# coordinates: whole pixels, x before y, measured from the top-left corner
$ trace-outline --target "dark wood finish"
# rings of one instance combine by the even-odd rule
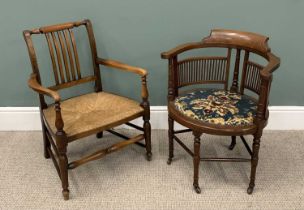
[[[245,51],[244,59],[243,64],[242,72],[241,85],[240,90],[241,94],[244,94],[244,86],[245,84],[246,72],[248,64],[249,56],[249,51]]]
[[[194,157],[194,153],[179,139],[176,135],[173,135],[173,139],[176,140],[176,141],[181,147],[185,149],[185,150],[190,156]],[[172,154],[174,152],[172,147]],[[169,153],[170,155],[170,150]],[[172,161],[171,159],[171,161],[170,164]]]
[[[77,50],[74,36],[73,31],[69,30],[68,30],[70,37],[70,38],[72,42],[72,46],[75,60],[75,62],[77,73],[78,78],[81,78],[81,74],[79,61],[78,54]]]
[[[239,73],[240,57],[241,50],[239,49],[237,49],[236,58],[234,67],[233,80],[232,86],[230,90],[232,92],[238,92],[238,85]]]
[[[106,131],[112,134],[117,136],[126,140],[130,140],[131,138],[120,133],[113,130],[108,130]],[[146,146],[146,145],[140,142],[135,142],[136,145],[140,146],[145,148]],[[140,128],[140,130],[142,129],[144,128]]]
[[[167,163],[169,165],[170,165],[174,156],[174,140],[173,142],[174,134],[174,123],[173,119],[169,117],[168,120],[168,131],[169,147],[169,157]]]
[[[252,160],[249,158],[229,158],[223,157],[225,158],[217,157],[210,157],[206,158],[200,158],[201,161],[214,161],[229,162],[249,162]]]
[[[252,151],[249,146],[247,142],[243,136],[240,136],[242,141],[245,146],[245,147],[250,155],[251,157],[253,153],[252,152]]]
[[[233,162],[246,162],[251,161],[251,159],[245,158],[236,158],[218,157],[202,157],[201,156],[200,161],[216,161]],[[194,157],[194,154],[176,135],[173,135],[172,139],[173,138],[190,156]],[[171,164],[173,156],[170,159],[171,155],[170,153],[172,152],[173,155],[173,149],[174,148],[170,149],[170,138],[169,140],[169,158],[167,162],[169,166]],[[248,151],[251,156],[252,154],[252,153],[249,147],[243,136],[241,136],[242,140],[244,139],[244,141],[243,141],[246,147],[246,149],[249,149]],[[172,143],[174,143],[173,140]]]
[[[226,70],[226,74],[225,72],[226,76],[225,81],[226,81],[224,89],[227,91],[228,89],[229,73],[230,68],[231,56],[231,50],[232,52],[231,48],[228,48],[227,59]]]
[[[174,131],[174,134],[176,134],[188,132],[192,132],[192,130],[190,129],[184,129],[182,130]]]
[[[123,148],[130,144],[135,143],[144,139],[144,135],[140,134],[135,137],[131,138],[130,139],[123,142],[120,142],[113,145],[105,149],[100,150],[85,157],[79,160],[74,161],[68,164],[68,169],[73,169],[77,167],[90,161],[96,160],[101,158],[105,156],[106,155]]]
[[[233,150],[236,144],[236,136],[232,136],[231,139],[231,143],[229,147],[230,150]]]
[[[31,30],[25,30],[23,33],[27,47],[33,71],[28,82],[29,87],[39,94],[40,104],[40,111],[42,126],[45,158],[52,158],[53,161],[62,183],[62,192],[65,200],[69,200],[68,169],[72,169],[90,161],[99,159],[106,155],[123,148],[128,145],[136,143],[146,148],[146,158],[151,161],[151,127],[149,122],[150,118],[150,107],[148,99],[148,91],[146,78],[148,72],[144,69],[127,65],[117,61],[103,59],[98,57],[92,25],[89,20],[81,20],[83,21],[72,22],[42,27]],[[137,74],[141,77],[141,91],[142,101],[140,105],[143,109],[142,113],[137,113],[125,119],[116,121],[106,126],[102,129],[93,129],[77,134],[72,137],[68,137],[64,129],[64,120],[62,116],[60,105],[62,101],[58,90],[89,82],[95,82],[95,92],[102,91],[100,71],[100,65],[114,68]],[[128,137],[112,132],[116,136],[121,137],[126,140],[113,145],[105,149],[100,150],[79,160],[68,163],[67,150],[68,144],[73,141],[89,135],[94,134],[101,139],[104,130],[107,130],[124,123],[143,132],[144,133],[134,137]],[[41,84],[40,73],[31,35],[44,34],[50,55],[55,84],[49,87],[45,87]],[[74,32],[76,32],[77,27],[85,27],[88,34],[93,66],[93,74],[83,78],[81,71],[80,64]],[[44,115],[43,110],[49,107],[45,100],[44,96],[48,96],[52,98],[55,106],[54,114],[56,117],[55,122],[56,132],[53,132]],[[139,117],[143,117],[144,123],[142,128],[127,122]],[[137,142],[144,139],[146,143],[142,144]]]
[[[197,57],[183,60],[177,63],[177,73],[178,77],[177,80],[178,88],[192,84],[210,83],[218,83],[227,85],[227,74],[226,76],[227,70],[227,57],[203,57],[199,58]]]
[[[244,90],[245,88],[254,92],[258,94],[260,94],[261,80],[260,76],[260,72],[264,67],[260,65],[250,61],[247,61],[247,68],[245,68],[244,75],[242,83],[244,84],[243,86],[242,93],[244,93]]]
[[[197,132],[193,132],[194,138],[194,153],[193,157],[194,173],[193,185],[195,190],[197,194],[201,193],[201,190],[198,181],[199,177],[199,173],[200,155],[200,144],[201,146],[200,139],[201,133]]]
[[[97,63],[100,64],[111,67],[119,69],[125,71],[127,71],[135,73],[141,76],[145,76],[147,75],[147,71],[141,68],[127,65],[122,63],[121,62],[107,59],[104,59],[98,58]]]
[[[80,84],[89,82],[97,80],[95,76],[86,76],[88,77],[84,77],[80,79],[72,81],[65,83],[52,86],[48,87],[49,89],[54,90],[58,90],[71,87],[72,86],[78,85]]]
[[[138,130],[143,131],[145,130],[143,128],[129,122],[125,124],[127,125]]]
[[[208,161],[251,161],[251,172],[250,183],[247,192],[252,194],[255,183],[256,168],[258,163],[258,155],[262,133],[264,128],[267,124],[269,114],[268,107],[269,93],[272,80],[272,73],[280,66],[280,59],[274,55],[268,45],[268,37],[254,33],[231,30],[216,29],[211,31],[210,35],[199,42],[195,42],[183,44],[171,50],[162,53],[161,57],[168,60],[169,65],[168,70],[168,97],[169,131],[169,156],[168,163],[172,163],[173,153],[173,139],[179,144],[193,157],[194,167],[194,188],[197,193],[201,192],[198,182],[198,174],[199,160]],[[223,84],[223,89],[228,90],[229,76],[232,50],[236,50],[233,72],[232,84],[230,91],[239,93],[243,95],[245,90],[249,90],[256,94],[256,98],[252,98],[257,102],[257,113],[252,125],[242,126],[232,126],[207,123],[194,119],[183,114],[175,108],[174,102],[181,88],[195,84]],[[210,158],[204,157],[200,158],[200,135],[203,133],[217,135],[231,136],[232,140],[229,147],[231,150],[235,147],[236,141],[236,136],[240,136],[251,158],[222,158],[214,157]],[[178,55],[184,52],[202,48],[220,48],[227,49],[227,57],[218,56],[190,57],[178,60]],[[182,133],[178,131],[174,131],[173,125],[175,121],[188,128],[184,131],[193,131],[194,137],[194,152],[187,148],[175,134]],[[263,66],[250,60],[250,54],[256,54],[268,61],[267,65]],[[254,135],[252,151],[243,136],[246,135]],[[243,66],[240,68],[241,61]],[[244,52],[244,56],[240,55]]]

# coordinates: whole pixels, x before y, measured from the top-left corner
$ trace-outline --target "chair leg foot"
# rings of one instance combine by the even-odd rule
[[[66,151],[63,152],[65,153],[60,154],[59,158],[60,170],[60,174],[62,185],[62,193],[65,201],[69,199],[69,192],[68,185],[69,187],[68,180],[68,160],[66,155]]]
[[[258,163],[259,155],[260,142],[261,134],[259,133],[254,136],[253,144],[252,149],[253,147],[253,152],[251,162],[251,171],[249,187],[248,186],[247,192],[248,194],[252,194],[255,185],[256,171]]]
[[[64,200],[69,200],[69,190],[63,190],[62,192]]]
[[[167,163],[169,165],[171,165],[172,161],[172,158],[168,158]]]
[[[146,154],[146,159],[149,161],[153,160],[152,159],[152,153],[151,152]]]
[[[44,153],[44,157],[45,159],[49,159],[50,157],[50,156],[47,150],[45,150]]]
[[[231,143],[229,147],[229,150],[233,150],[236,144],[236,136],[232,136],[231,138],[231,140],[232,138]]]
[[[197,194],[200,194],[201,193],[201,189],[198,184],[193,184],[194,189]]]
[[[255,186],[249,186],[247,189],[247,193],[250,195],[253,193],[254,187]]]
[[[103,136],[103,132],[100,132],[96,134],[96,138],[102,138]]]

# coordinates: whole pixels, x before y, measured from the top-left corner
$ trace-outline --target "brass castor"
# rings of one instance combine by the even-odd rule
[[[146,155],[146,159],[149,161],[153,160],[152,159],[152,153],[147,153]]]
[[[251,187],[250,185],[247,189],[247,192],[250,196],[253,192],[254,186]]]
[[[100,132],[96,134],[97,139],[98,138],[102,138],[103,136],[103,132]]]
[[[201,187],[200,189],[199,185],[193,184],[194,189],[197,194],[200,194],[201,192]]]
[[[62,192],[64,199],[65,200],[69,200],[69,190],[63,190]]]

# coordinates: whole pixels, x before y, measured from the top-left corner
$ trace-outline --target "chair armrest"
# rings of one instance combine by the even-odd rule
[[[260,73],[261,77],[261,81],[260,92],[261,92],[258,99],[257,118],[260,120],[267,120],[268,116],[267,109],[269,101],[270,88],[272,81],[272,72],[276,70],[280,65],[280,58],[276,56],[271,53],[268,53],[268,58],[269,62],[267,66],[263,69],[262,69]]]
[[[30,88],[39,93],[42,94],[46,95],[53,98],[55,102],[59,102],[61,99],[59,93],[50,89],[44,87],[40,85],[38,81],[37,80],[37,75],[34,73],[32,73],[29,80],[28,79],[28,84]]]
[[[188,50],[197,48],[201,47],[203,43],[201,42],[194,42],[190,43],[186,43],[178,46],[166,52],[161,53],[161,58],[165,59],[169,59],[183,52]]]
[[[146,78],[147,74],[148,74],[146,70],[141,68],[132,66],[122,63],[118,61],[106,59],[98,58],[97,60],[97,64],[104,65],[110,67],[116,68],[122,70],[130,72],[135,73],[141,76],[141,81],[142,85],[141,90],[141,95],[143,99],[143,101],[147,101],[148,99],[149,94],[148,92]]]
[[[134,73],[135,73],[141,76],[145,76],[147,75],[147,71],[144,69],[137,67],[132,66],[122,63],[118,61],[106,59],[98,58],[97,60],[97,64],[104,65],[110,67],[116,68],[121,70],[128,71]]]
[[[280,58],[271,53],[268,53],[268,58],[269,62],[267,66],[263,69],[262,68],[261,75],[263,77],[267,77],[271,76],[272,73],[278,68],[279,68],[280,64]]]
[[[61,99],[59,93],[50,89],[44,87],[40,85],[37,79],[37,75],[34,73],[32,73],[28,82],[29,87],[40,94],[43,94],[53,98],[55,102],[55,114],[56,112],[55,126],[57,129],[56,135],[63,136],[61,135],[65,135],[65,133],[63,129],[64,125],[64,124],[61,113],[60,102]]]

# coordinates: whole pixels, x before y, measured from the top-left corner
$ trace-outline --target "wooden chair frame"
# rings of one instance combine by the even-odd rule
[[[258,156],[260,145],[260,141],[264,127],[267,125],[269,115],[268,106],[269,96],[272,79],[272,73],[280,66],[280,59],[273,54],[267,44],[268,37],[253,33],[231,30],[216,29],[211,31],[211,35],[198,42],[188,43],[179,46],[167,52],[162,53],[161,58],[169,60],[168,101],[168,117],[169,129],[168,133],[169,139],[169,155],[168,164],[171,164],[174,154],[174,140],[178,143],[193,157],[194,169],[194,179],[193,184],[194,188],[197,193],[201,192],[198,181],[199,173],[199,161],[251,161],[251,173],[249,186],[247,190],[248,194],[252,194],[255,184],[256,169],[258,162]],[[231,59],[231,52],[234,48],[236,52],[232,85],[229,91],[239,93],[243,95],[245,89],[249,90],[257,94],[257,113],[253,125],[245,126],[238,126],[220,125],[208,123],[193,119],[181,113],[175,108],[174,103],[175,98],[178,97],[180,88],[186,86],[197,84],[220,84],[224,85],[224,90],[228,90],[229,75]],[[201,158],[200,153],[200,138],[203,133],[217,135],[233,136],[229,147],[232,151],[236,143],[236,136],[240,136],[251,158]],[[227,49],[227,56],[221,57],[199,57],[178,60],[178,56],[182,53],[191,50],[201,48],[220,48]],[[194,139],[194,153],[189,149],[183,143],[175,134],[193,131]],[[259,55],[266,59],[268,63],[265,67],[249,60],[249,56],[251,53]],[[203,71],[194,62],[208,62],[210,73],[197,73]],[[250,134],[254,136],[252,151],[243,136]],[[190,129],[174,131],[174,121],[175,121]],[[244,51],[243,67],[240,67],[241,52]],[[242,74],[240,86],[238,82],[241,68]],[[227,68],[220,68],[223,62]],[[186,61],[189,64],[183,66]],[[222,69],[222,73],[218,70]]]
[[[40,114],[42,125],[44,148],[44,154],[45,158],[52,158],[54,164],[62,183],[64,200],[69,200],[68,177],[68,169],[73,169],[87,162],[101,158],[130,144],[136,143],[146,148],[147,159],[151,161],[151,127],[149,122],[150,118],[150,108],[148,98],[148,92],[146,78],[148,72],[144,69],[127,65],[116,61],[99,58],[97,55],[96,45],[91,22],[87,20],[42,27],[31,30],[25,30],[23,33],[27,47],[33,71],[28,82],[29,87],[39,94],[40,104]],[[142,101],[140,105],[144,111],[141,113],[130,117],[129,121],[139,117],[143,117],[143,128],[128,122],[122,121],[118,121],[104,129],[96,130],[79,135],[71,139],[68,138],[64,129],[64,120],[61,113],[61,98],[57,90],[89,82],[95,82],[95,92],[102,92],[102,87],[100,73],[100,65],[114,68],[136,74],[141,77],[141,93]],[[101,138],[105,129],[109,132],[126,140],[115,144],[105,149],[100,150],[79,160],[68,163],[67,150],[68,143],[80,138],[93,134],[96,134],[98,138]],[[47,40],[53,67],[54,75],[56,84],[48,88],[42,86],[36,55],[31,37],[31,35],[44,34]],[[75,39],[72,28],[73,29],[81,26],[85,26],[88,36],[92,57],[94,72],[93,76],[82,77],[79,62]],[[57,130],[54,134],[48,124],[42,111],[48,107],[45,100],[44,96],[49,96],[54,100],[56,117],[55,124]],[[128,137],[110,129],[118,125],[125,124],[143,132],[144,133],[133,137]],[[145,138],[146,144],[139,143]]]

